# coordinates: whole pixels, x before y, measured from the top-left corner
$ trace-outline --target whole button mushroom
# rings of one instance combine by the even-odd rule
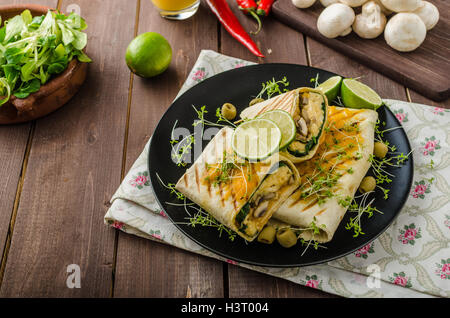
[[[340,2],[347,5],[351,7],[358,7],[364,4],[368,0],[341,0],[338,2]]]
[[[378,37],[379,35],[383,33],[387,20],[385,16],[382,12],[380,6],[373,1],[369,1],[362,6],[362,12],[356,16],[355,20],[352,27],[355,32],[362,38],[371,39]]]
[[[308,8],[312,6],[315,2],[317,0],[292,0],[292,3],[298,8]]]
[[[339,36],[344,36],[350,33],[352,29],[351,27],[355,19],[355,14],[352,8],[347,5],[340,3],[335,3],[325,8],[319,16],[317,22],[317,27],[319,32],[324,36],[328,38],[335,38]]]
[[[439,20],[439,12],[436,6],[431,3],[427,1],[421,1],[421,3],[418,9],[415,10],[411,13],[417,14],[422,20],[425,24],[427,30],[431,30],[437,23]]]
[[[386,15],[387,16],[393,13],[392,11],[388,9],[382,4],[381,0],[371,0],[380,6],[382,13]]]
[[[409,52],[414,50],[420,46],[426,37],[426,26],[419,16],[413,13],[402,13],[398,13],[390,19],[386,25],[384,36],[387,44],[396,50],[403,52]]]
[[[410,12],[415,10],[420,6],[421,0],[381,0],[381,3],[388,9],[395,12]]]

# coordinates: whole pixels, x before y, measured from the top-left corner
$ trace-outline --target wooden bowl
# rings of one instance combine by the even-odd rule
[[[64,72],[53,78],[40,88],[40,90],[31,94],[26,99],[19,99],[12,95],[9,101],[0,106],[0,124],[11,124],[27,122],[44,116],[54,111],[62,106],[70,100],[76,93],[86,79],[88,63],[81,63],[75,57],[69,64],[67,68]],[[28,8],[33,16],[45,15],[50,8],[45,6],[26,4],[28,5],[10,5],[0,6],[0,15],[4,21],[17,15]]]

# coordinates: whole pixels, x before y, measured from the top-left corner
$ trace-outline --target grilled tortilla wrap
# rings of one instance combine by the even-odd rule
[[[327,112],[328,102],[326,97],[321,91],[310,88],[298,88],[296,89],[251,106],[243,110],[240,115],[242,119],[252,119],[265,112],[276,109],[284,110],[291,114],[297,127],[297,132],[294,140],[282,153],[293,162],[296,163],[308,160],[313,157],[323,139],[323,128],[326,124],[327,120]]]
[[[378,117],[377,111],[363,109],[353,109],[329,106],[328,124],[324,129],[325,139],[312,159],[296,165],[301,177],[301,185],[282,205],[275,213],[273,217],[296,227],[309,230],[303,230],[300,236],[306,240],[314,239],[319,242],[327,242],[331,240],[360,184],[370,167],[369,156],[373,153],[374,141],[374,127]],[[314,234],[314,228],[319,229],[319,233]]]
[[[249,162],[236,157],[231,147],[231,141],[233,129],[226,127],[219,131],[206,147],[202,154],[180,179],[176,185],[176,189],[208,212],[218,221],[234,231],[246,240],[251,241],[257,236],[274,212],[293,192],[299,185],[299,174],[292,162],[285,158],[276,154],[261,162]]]

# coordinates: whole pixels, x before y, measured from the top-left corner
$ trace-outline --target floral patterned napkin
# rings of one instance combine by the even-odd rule
[[[286,279],[296,283],[346,297],[450,297],[450,291],[450,156],[450,111],[440,108],[392,100],[385,100],[386,105],[394,112],[406,131],[412,145],[415,167],[414,182],[409,198],[400,214],[389,228],[375,240],[359,250],[347,256],[325,264],[285,269],[252,266],[225,259],[201,247],[182,234],[170,221],[157,203],[151,189],[147,165],[148,143],[130,170],[111,200],[112,204],[105,216],[105,223],[125,232],[154,240],[270,275]],[[252,64],[246,61],[221,55],[213,51],[206,50],[201,52],[195,65],[178,96],[197,83],[213,75],[230,69]]]

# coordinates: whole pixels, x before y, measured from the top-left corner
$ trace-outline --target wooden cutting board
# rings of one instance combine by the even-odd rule
[[[313,7],[306,9],[297,9],[290,0],[277,0],[273,6],[273,13],[276,18],[308,36],[313,38],[355,60],[381,73],[435,101],[444,101],[450,97],[450,82],[449,78],[450,68],[450,0],[430,0],[438,7],[440,14],[440,20],[436,26],[429,31],[423,44],[413,52],[403,53],[394,50],[387,45],[382,34],[376,39],[371,40],[359,38],[353,31],[349,36],[330,39],[323,36],[317,31],[316,23],[317,18],[324,7],[318,1]]]

